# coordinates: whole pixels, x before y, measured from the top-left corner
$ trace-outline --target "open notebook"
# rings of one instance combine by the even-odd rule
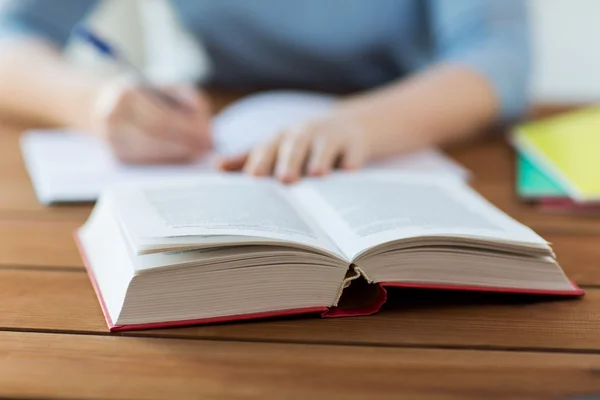
[[[359,172],[355,173],[337,173],[321,179],[307,179],[287,187],[267,178],[256,179],[235,175],[223,175],[140,185],[117,185],[104,191],[87,223],[77,233],[77,241],[111,330],[124,330],[225,321],[314,312],[329,317],[373,314],[386,300],[386,286],[419,287],[579,296],[584,293],[565,276],[549,244],[530,229],[518,223],[491,205],[461,181],[419,173]]]
[[[111,184],[127,181],[164,179],[170,177],[196,176],[201,173],[216,173],[212,166],[210,153],[194,164],[183,166],[128,166],[118,163],[108,149],[99,141],[73,132],[51,131],[33,131],[23,135],[21,145],[23,156],[38,199],[43,204],[95,201],[101,190]],[[216,152],[223,154],[235,154],[248,149],[287,126],[309,120],[323,114],[335,101],[334,97],[318,93],[297,91],[274,91],[252,95],[238,101],[223,110],[214,118],[213,131]],[[410,171],[433,172],[464,180],[468,175],[466,170],[437,150],[429,149],[406,156],[384,160],[368,167],[372,169],[392,169],[400,171]]]

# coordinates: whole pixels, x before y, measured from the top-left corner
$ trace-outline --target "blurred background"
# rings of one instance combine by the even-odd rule
[[[600,25],[597,21],[600,14],[600,0],[522,0],[528,2],[532,19],[532,37],[534,45],[534,81],[531,89],[534,102],[552,104],[594,102],[600,98],[600,49],[594,46],[600,39]],[[190,39],[176,20],[168,0],[103,0],[90,17],[92,25],[121,45],[134,61],[156,80],[161,82],[188,81],[200,78],[210,67],[201,45]],[[68,50],[68,54],[73,60],[104,72],[110,72],[111,65],[105,65],[88,49],[73,44]],[[144,28],[154,26],[152,33]]]

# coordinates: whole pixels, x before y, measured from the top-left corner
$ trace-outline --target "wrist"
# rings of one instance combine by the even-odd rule
[[[347,105],[340,101],[333,114],[335,119],[339,122],[338,125],[343,127],[343,129],[352,139],[358,143],[363,150],[366,158],[367,163],[378,157],[376,150],[377,146],[377,135],[376,128],[370,124],[369,115],[362,109],[353,105]]]
[[[350,98],[340,103],[339,107],[363,137],[363,141],[370,161],[391,156],[403,154],[430,144],[432,139],[427,130],[422,128],[425,124],[421,118],[425,116],[427,120],[431,118],[415,111],[404,105],[404,101],[395,101],[396,99],[374,94],[366,94],[359,97]]]
[[[87,81],[75,82],[71,92],[73,94],[66,102],[65,111],[57,115],[64,115],[64,119],[61,124],[77,131],[89,133],[94,133],[96,126],[94,114],[97,104],[102,95],[106,82],[102,80],[85,80]]]

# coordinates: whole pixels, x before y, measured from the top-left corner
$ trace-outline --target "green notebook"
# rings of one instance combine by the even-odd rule
[[[520,197],[530,199],[553,197],[568,197],[566,191],[561,188],[561,186],[542,170],[541,170],[527,157],[521,153],[517,153],[517,192]]]

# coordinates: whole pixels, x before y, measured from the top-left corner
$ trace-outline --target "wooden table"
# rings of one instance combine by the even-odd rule
[[[35,198],[18,149],[18,130],[6,126],[0,129],[0,336],[0,398],[149,399],[212,398],[309,399],[313,398],[508,399],[575,399],[577,395],[600,393],[600,218],[543,214],[515,199],[513,188],[513,153],[499,136],[450,151],[453,157],[474,172],[473,186],[504,211],[538,231],[554,244],[559,260],[570,277],[588,292],[583,300],[539,300],[530,297],[406,290],[391,292],[392,304],[376,316],[328,320],[300,318],[117,334],[108,333],[96,298],[72,239],[72,231],[85,221],[91,206],[42,207]],[[230,98],[226,96],[217,100],[220,105]]]

